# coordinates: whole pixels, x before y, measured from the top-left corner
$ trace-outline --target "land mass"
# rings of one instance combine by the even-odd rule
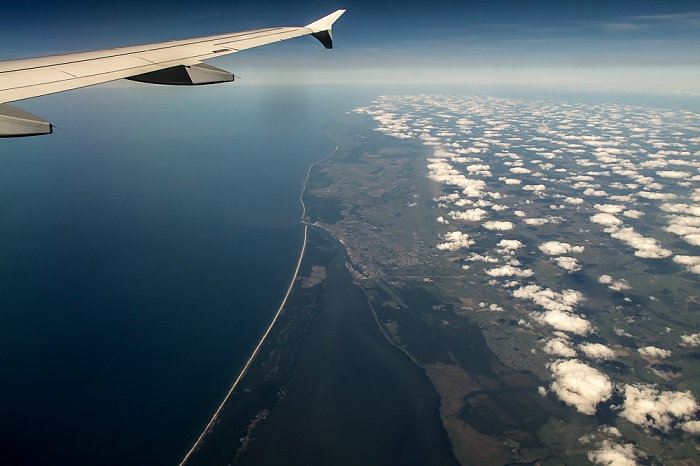
[[[365,293],[353,281],[353,266],[342,244],[322,228],[309,226],[300,267],[284,307],[210,424],[183,463],[187,465],[268,464],[358,464],[457,465],[439,415],[440,399],[421,368],[403,351],[390,343],[378,325]]]
[[[436,185],[425,178],[425,164],[429,148],[410,140],[399,140],[377,133],[362,115],[348,114],[329,122],[324,129],[335,136],[341,149],[335,156],[317,166],[307,185],[305,196],[309,223],[327,231],[344,245],[350,259],[348,267],[356,284],[362,288],[376,321],[387,341],[407,355],[431,383],[441,399],[440,412],[442,423],[450,438],[454,454],[461,464],[501,464],[535,461],[557,463],[556,456],[535,434],[549,422],[549,411],[559,411],[558,405],[538,395],[537,388],[541,383],[534,373],[539,365],[520,354],[517,348],[507,355],[508,366],[491,349],[481,324],[470,319],[463,309],[463,303],[441,285],[446,283],[458,285],[466,280],[434,247],[434,212],[424,203],[440,194]],[[562,412],[563,419],[578,418],[574,413]],[[473,301],[477,296],[465,295],[465,299]]]
[[[515,370],[502,363],[484,337],[483,329],[461,313],[459,303],[436,286],[436,280],[460,281],[438,255],[425,248],[428,231],[406,235],[406,231],[426,224],[425,219],[410,218],[414,210],[405,200],[436,195],[435,187],[421,179],[426,149],[416,143],[396,141],[373,131],[371,126],[357,124],[358,115],[348,115],[328,122],[323,129],[336,138],[339,146],[333,157],[314,165],[304,191],[305,221],[309,226],[305,254],[286,306],[218,416],[185,465],[268,464],[469,464],[500,465],[512,463],[562,464],[535,433],[545,428],[553,441],[559,441],[567,422],[586,424],[586,419],[536,394],[539,381],[532,372]],[[558,411],[563,422],[551,424],[548,412]],[[526,364],[517,347],[509,357]]]
[[[674,318],[659,301],[669,305],[684,295],[686,311],[695,312],[693,280],[670,280],[669,271],[654,264],[655,296],[642,311],[639,296],[620,292],[630,289],[626,280],[616,281],[592,283],[577,261],[509,254],[502,244],[572,245],[560,242],[562,217],[537,218],[518,234],[488,231],[479,235],[480,248],[471,249],[469,235],[479,231],[480,225],[454,217],[461,229],[449,225],[448,234],[440,235],[435,222],[447,224],[436,201],[460,196],[427,176],[426,161],[433,159],[435,148],[417,138],[384,134],[393,130],[379,131],[372,117],[355,111],[331,120],[322,128],[338,141],[335,155],[312,166],[303,194],[307,232],[306,252],[286,306],[219,416],[187,464],[524,464],[588,464],[597,458],[591,446],[602,445],[598,452],[650,458],[668,464],[697,464],[698,445],[679,434],[641,428],[620,416],[623,389],[614,390],[595,407],[572,409],[571,402],[545,389],[554,377],[551,371],[561,363],[606,377],[576,359],[556,359],[554,342],[563,348],[603,347],[611,335],[607,359],[597,360],[596,367],[616,375],[630,387],[661,397],[651,383],[684,390],[680,396],[693,401],[688,388],[696,388],[691,354],[677,359],[679,365],[667,364],[659,348],[644,351],[631,335],[619,329],[620,323],[651,322],[645,312],[666,326],[665,334],[650,324],[641,325],[639,338],[651,343],[668,337],[670,325],[692,330],[694,314]],[[592,295],[585,309],[600,326],[592,344],[581,337],[586,333],[555,331],[537,316],[544,315],[486,274],[478,275],[471,260],[495,263],[488,251],[500,247],[511,263],[533,267],[544,282],[583,287]],[[570,220],[566,226],[588,244],[590,263],[603,263],[606,255],[596,250],[605,240],[590,234],[579,220]],[[520,200],[528,216],[550,206],[547,200]],[[640,268],[635,262],[616,256],[631,278]],[[609,441],[622,435],[635,442],[620,450]],[[503,198],[517,199],[521,188],[515,185]],[[513,264],[499,273],[525,273]],[[586,322],[577,314],[571,314],[569,322]],[[682,413],[673,425],[692,418]],[[463,244],[440,243],[448,237]],[[471,165],[476,169],[487,171],[488,165]],[[568,389],[576,396],[577,384]]]

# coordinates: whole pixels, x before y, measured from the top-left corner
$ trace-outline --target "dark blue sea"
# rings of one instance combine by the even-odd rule
[[[315,128],[326,118],[365,103],[360,94],[329,87],[314,89],[301,86],[231,86],[179,88],[140,85],[88,89],[22,102],[17,105],[51,121],[60,128],[53,136],[0,140],[0,457],[2,465],[176,465],[203,429],[270,321],[283,298],[297,262],[303,237],[299,197],[309,164],[330,155],[335,146],[333,139]]]

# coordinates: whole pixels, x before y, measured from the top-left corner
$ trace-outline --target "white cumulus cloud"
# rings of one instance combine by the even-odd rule
[[[573,272],[577,271],[581,269],[581,265],[579,263],[576,258],[565,256],[562,256],[554,258],[554,262],[561,268],[569,272]]]
[[[549,241],[540,245],[539,248],[544,254],[553,256],[571,253],[582,253],[585,247],[581,246],[572,246],[568,243],[555,241]]]
[[[457,220],[468,221],[473,222],[481,220],[488,215],[487,211],[483,209],[479,208],[475,208],[464,211],[450,211],[448,214],[452,219]]]
[[[673,259],[674,262],[678,264],[687,266],[689,267],[697,265],[700,265],[700,256],[699,256],[676,255]]]
[[[522,269],[508,265],[506,265],[496,268],[489,269],[484,272],[493,277],[512,277],[514,276],[524,278],[530,277],[534,275],[533,271],[529,269],[522,270]]]
[[[644,191],[639,191],[637,195],[644,198],[652,200],[672,200],[677,198],[678,196],[672,193],[664,193]]]
[[[547,188],[546,186],[542,184],[537,184],[539,185],[526,185],[521,189],[528,191],[538,192],[542,192],[546,190]]]
[[[681,340],[687,345],[694,347],[700,346],[700,333],[694,333],[696,334],[683,335],[681,336]]]
[[[633,228],[629,227],[627,228],[623,228],[611,233],[611,237],[621,240],[637,251],[633,254],[638,257],[652,259],[661,259],[673,255],[670,250],[662,248],[654,238],[645,237],[633,230]]]
[[[613,283],[613,278],[609,275],[601,275],[599,278],[599,283],[604,284],[609,284]]]
[[[608,440],[604,440],[599,449],[588,453],[588,459],[593,463],[605,466],[635,466],[638,464],[636,450],[632,444],[618,444],[611,442]]]
[[[458,231],[456,231],[445,234],[445,238],[446,242],[437,245],[437,249],[441,250],[450,251],[456,251],[464,248],[468,248],[475,243],[473,240],[469,239],[469,235]]]
[[[501,253],[508,251],[512,252],[522,247],[523,247],[523,243],[517,240],[502,239],[504,240],[500,240],[496,247]]]
[[[550,355],[568,358],[575,358],[577,355],[576,351],[571,347],[571,343],[567,340],[560,338],[553,338],[546,342],[545,346],[543,348],[544,352]]]
[[[531,173],[531,170],[523,167],[514,167],[509,170],[509,171],[516,174],[527,174]]]
[[[526,218],[528,219],[524,219],[524,223],[528,224],[529,225],[540,226],[549,223],[549,220],[546,218]]]
[[[509,221],[488,221],[483,224],[483,227],[487,229],[492,230],[506,231],[514,229],[514,224]]]
[[[595,203],[594,208],[603,213],[615,214],[623,212],[625,210],[625,206],[620,205],[606,204],[596,204]]]
[[[586,342],[579,345],[579,349],[583,352],[585,356],[591,359],[598,360],[614,360],[616,357],[615,352],[610,348],[602,344],[598,343],[590,343]]]
[[[580,335],[586,335],[593,331],[591,324],[583,317],[573,314],[573,309],[583,298],[582,294],[575,290],[565,290],[560,294],[548,288],[543,288],[535,284],[530,285],[522,286],[512,291],[512,295],[516,298],[529,300],[546,310],[543,312],[535,312],[531,313],[531,317],[536,321],[540,323],[549,325],[555,329]]]
[[[609,213],[599,213],[591,216],[590,221],[594,223],[600,224],[609,227],[621,225],[623,223],[620,219],[613,215]]]
[[[700,421],[696,420],[691,420],[693,421],[688,421],[683,423],[681,426],[682,430],[683,430],[688,433],[695,435],[700,435]]]
[[[632,209],[628,210],[625,210],[622,215],[626,217],[636,219],[640,218],[645,215],[644,212]]]
[[[647,346],[638,349],[638,351],[641,355],[664,359],[673,355],[671,351],[652,346]]]
[[[585,319],[577,315],[568,312],[557,310],[549,310],[551,311],[539,312],[534,312],[530,315],[534,320],[540,323],[549,325],[558,330],[569,332],[579,335],[587,335],[593,331],[591,324]]]
[[[653,429],[665,432],[671,431],[679,421],[690,422],[698,409],[697,402],[689,391],[683,392],[661,391],[654,386],[638,384],[632,385],[626,384],[623,389],[624,401],[620,415],[635,424],[648,431]]]
[[[664,170],[666,171],[657,171],[656,173],[657,175],[665,178],[678,179],[683,179],[688,178],[690,177],[690,173],[682,171]]]
[[[555,361],[549,365],[554,381],[550,389],[563,401],[576,408],[579,412],[589,415],[595,414],[597,405],[602,402],[608,400],[612,395],[613,386],[609,378],[601,372],[577,359]]]

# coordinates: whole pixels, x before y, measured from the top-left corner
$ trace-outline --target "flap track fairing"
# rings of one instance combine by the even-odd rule
[[[25,111],[6,104],[0,104],[0,137],[14,137],[33,136],[53,133],[53,126],[47,121],[37,116]]]
[[[234,81],[234,75],[229,72],[204,63],[200,63],[190,66],[180,65],[133,76],[126,79],[146,83],[168,85],[202,85],[229,82]]]

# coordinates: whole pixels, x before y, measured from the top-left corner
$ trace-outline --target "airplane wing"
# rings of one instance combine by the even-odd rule
[[[147,83],[178,85],[199,85],[234,81],[233,74],[201,62],[204,60],[310,34],[316,38],[327,48],[332,48],[332,25],[346,10],[337,11],[303,27],[281,27],[258,29],[213,36],[97,51],[45,57],[5,61],[0,61],[0,137],[28,136],[52,133],[53,128],[50,122],[5,103],[97,84],[124,78]]]

